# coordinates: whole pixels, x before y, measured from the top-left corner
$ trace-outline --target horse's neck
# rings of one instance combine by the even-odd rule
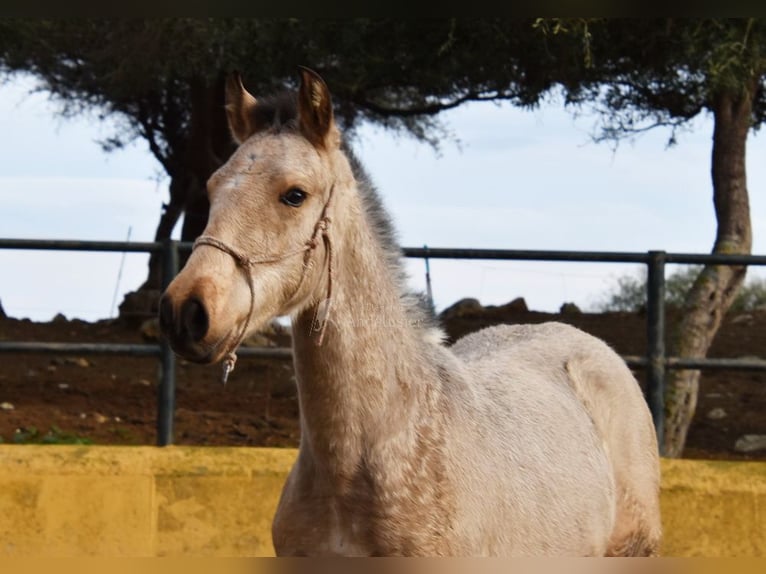
[[[375,447],[377,441],[390,441],[389,446],[406,450],[407,444],[397,444],[397,437],[406,437],[416,424],[422,424],[424,397],[436,382],[429,379],[429,368],[420,354],[419,336],[401,302],[397,287],[370,230],[361,224],[345,234],[345,245],[336,246],[337,258],[332,305],[323,345],[317,346],[318,332],[311,328],[317,309],[308,309],[294,320],[293,332],[302,424],[302,448],[308,448],[319,463],[325,462],[340,473],[351,472],[365,451]]]

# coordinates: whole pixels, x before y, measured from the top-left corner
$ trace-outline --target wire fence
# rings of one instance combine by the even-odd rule
[[[646,369],[647,390],[646,395],[660,445],[664,435],[664,397],[666,373],[672,369],[701,369],[766,370],[766,360],[759,358],[695,358],[667,356],[665,345],[665,264],[766,265],[766,256],[752,255],[669,253],[662,251],[636,252],[606,252],[407,247],[402,249],[404,257],[425,259],[427,266],[431,259],[623,263],[647,265],[647,353],[643,356],[622,356],[630,367]],[[0,341],[0,353],[103,354],[157,357],[160,362],[157,408],[157,445],[162,446],[172,444],[175,407],[176,379],[176,358],[168,344],[163,341],[157,344],[70,343],[26,341]],[[0,239],[0,249],[112,252],[144,252],[160,254],[162,261],[162,284],[163,290],[178,272],[179,252],[191,249],[192,243],[175,241],[153,242],[122,242],[58,240]],[[238,355],[289,359],[293,352],[288,348],[247,348],[239,349]]]

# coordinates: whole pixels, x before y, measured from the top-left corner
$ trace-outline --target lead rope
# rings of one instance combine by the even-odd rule
[[[324,319],[319,330],[318,347],[323,344],[331,306],[332,298],[334,267],[333,247],[329,234],[329,227],[331,220],[327,214],[334,189],[333,184],[320,217],[315,226],[314,233],[304,246],[281,255],[261,258],[251,258],[244,255],[224,242],[214,237],[205,235],[199,237],[194,243],[193,250],[202,245],[207,245],[218,249],[231,256],[237,265],[242,268],[245,274],[251,296],[247,320],[243,324],[238,335],[224,359],[223,364],[222,382],[225,386],[230,374],[234,369],[237,359],[236,351],[243,341],[254,312],[255,302],[254,282],[252,270],[256,264],[268,264],[278,262],[301,253],[305,253],[303,269],[299,282],[293,294],[295,296],[303,284],[310,260],[310,254],[317,246],[318,235],[321,234],[328,257],[327,304],[325,308]]]

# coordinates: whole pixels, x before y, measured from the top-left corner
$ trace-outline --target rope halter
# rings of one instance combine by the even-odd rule
[[[334,273],[333,262],[333,250],[329,232],[331,220],[328,211],[334,190],[334,184],[330,190],[327,201],[315,226],[311,238],[300,247],[282,254],[263,257],[249,257],[230,245],[210,235],[203,235],[197,238],[192,249],[205,245],[216,248],[232,257],[238,267],[244,272],[250,292],[250,304],[247,319],[242,325],[239,333],[230,346],[223,362],[222,382],[225,386],[229,375],[234,369],[237,359],[236,351],[243,341],[255,310],[255,294],[253,272],[255,266],[275,263],[303,253],[304,257],[302,272],[299,282],[290,299],[296,295],[302,286],[309,266],[311,254],[318,245],[320,236],[324,244],[328,259],[327,274],[327,305],[324,312],[324,319],[319,330],[317,345],[321,346],[324,340],[325,332],[329,317],[330,305],[332,300],[333,278]]]

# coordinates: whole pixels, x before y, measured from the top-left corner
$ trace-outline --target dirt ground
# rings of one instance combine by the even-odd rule
[[[155,444],[157,378],[159,367],[157,359],[101,356],[64,356],[24,353],[0,355],[0,437],[3,442],[67,442],[86,440],[96,444]],[[175,421],[175,443],[180,445],[297,446],[299,440],[298,407],[291,360],[279,359],[270,360],[241,357],[225,388],[219,383],[220,369],[178,361],[177,406]],[[766,372],[728,371],[708,371],[703,373],[697,413],[689,435],[685,456],[689,458],[766,460],[766,449],[745,454],[734,451],[735,441],[745,434],[766,434]],[[531,312],[510,305],[483,309],[446,320],[445,328],[452,339],[491,323],[529,323],[554,320],[570,323],[604,339],[621,354],[639,355],[645,352],[645,317],[640,314],[612,313],[607,314],[571,313],[560,315]],[[147,342],[137,326],[114,320],[91,323],[62,319],[46,323],[6,318],[0,320],[0,340],[68,342]],[[766,345],[766,310],[728,318],[714,343],[710,357],[763,356]],[[290,344],[284,336],[277,344]],[[640,382],[644,373],[637,371]]]

